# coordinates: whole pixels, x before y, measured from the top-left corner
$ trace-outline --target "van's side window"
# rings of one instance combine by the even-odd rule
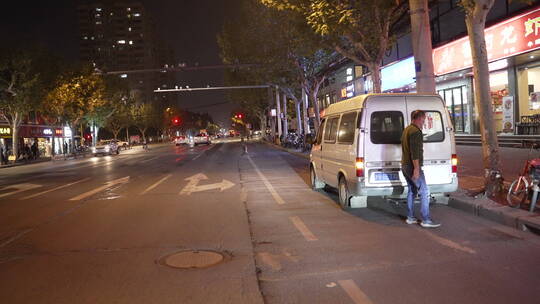
[[[339,117],[337,117],[328,120],[325,127],[325,132],[324,136],[325,142],[335,142]]]
[[[322,142],[322,136],[326,121],[327,120],[323,119],[319,128],[318,133],[316,139],[316,145],[320,145]]]
[[[371,116],[370,136],[372,143],[377,144],[401,144],[401,137],[404,127],[404,121],[403,114],[399,111],[381,111],[379,112],[373,112]]]
[[[444,132],[444,128],[441,113],[437,111],[426,111],[426,117],[423,128],[422,133],[423,131],[423,141],[427,143],[428,142],[440,142],[444,141],[445,136]]]
[[[347,144],[351,144],[354,142],[354,138],[356,122],[357,113],[355,112],[351,112],[353,113],[347,113],[342,116],[339,128],[338,135],[338,142],[341,143]]]

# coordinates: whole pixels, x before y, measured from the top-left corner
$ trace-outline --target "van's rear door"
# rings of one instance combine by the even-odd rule
[[[422,110],[426,112],[426,118],[422,132],[424,135],[424,166],[423,168],[427,184],[447,184],[452,182],[452,175],[451,156],[453,152],[453,142],[450,129],[451,125],[446,114],[446,109],[441,99],[436,96],[419,96],[411,95],[406,97],[407,103],[407,116],[409,117],[414,110]]]
[[[401,157],[401,137],[404,127],[408,124],[406,104],[404,96],[376,96],[369,96],[364,105],[366,113],[365,118],[364,130],[362,130],[366,136],[364,140],[365,184],[368,187],[393,187],[406,185],[406,181],[400,171]]]

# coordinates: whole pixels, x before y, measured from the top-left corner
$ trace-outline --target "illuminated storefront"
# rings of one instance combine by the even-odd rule
[[[536,95],[536,90],[540,91],[540,63],[535,60],[540,54],[536,54],[540,48],[540,8],[537,8],[489,27],[485,30],[486,48],[488,55],[490,75],[491,98],[497,131],[510,134],[519,133],[517,126],[524,118],[540,114],[540,94]],[[474,85],[472,71],[472,57],[468,37],[464,37],[434,49],[433,54],[434,68],[437,84],[437,91],[444,99],[451,115],[456,132],[471,133],[478,133],[479,129],[477,105],[474,101]]]

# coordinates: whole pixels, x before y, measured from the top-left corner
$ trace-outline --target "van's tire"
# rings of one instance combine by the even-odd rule
[[[345,177],[341,176],[339,179],[338,188],[338,194],[339,204],[342,210],[346,210],[350,209],[350,201],[349,203],[350,196],[350,192],[349,192],[347,183]]]
[[[317,177],[316,174],[315,170],[311,165],[310,172],[311,189],[316,190],[322,189],[325,187],[325,183],[320,181]]]

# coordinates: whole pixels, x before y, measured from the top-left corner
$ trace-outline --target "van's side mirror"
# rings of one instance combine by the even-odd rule
[[[313,145],[315,141],[314,135],[310,133],[311,134],[307,134],[306,137],[306,143],[310,145]]]

